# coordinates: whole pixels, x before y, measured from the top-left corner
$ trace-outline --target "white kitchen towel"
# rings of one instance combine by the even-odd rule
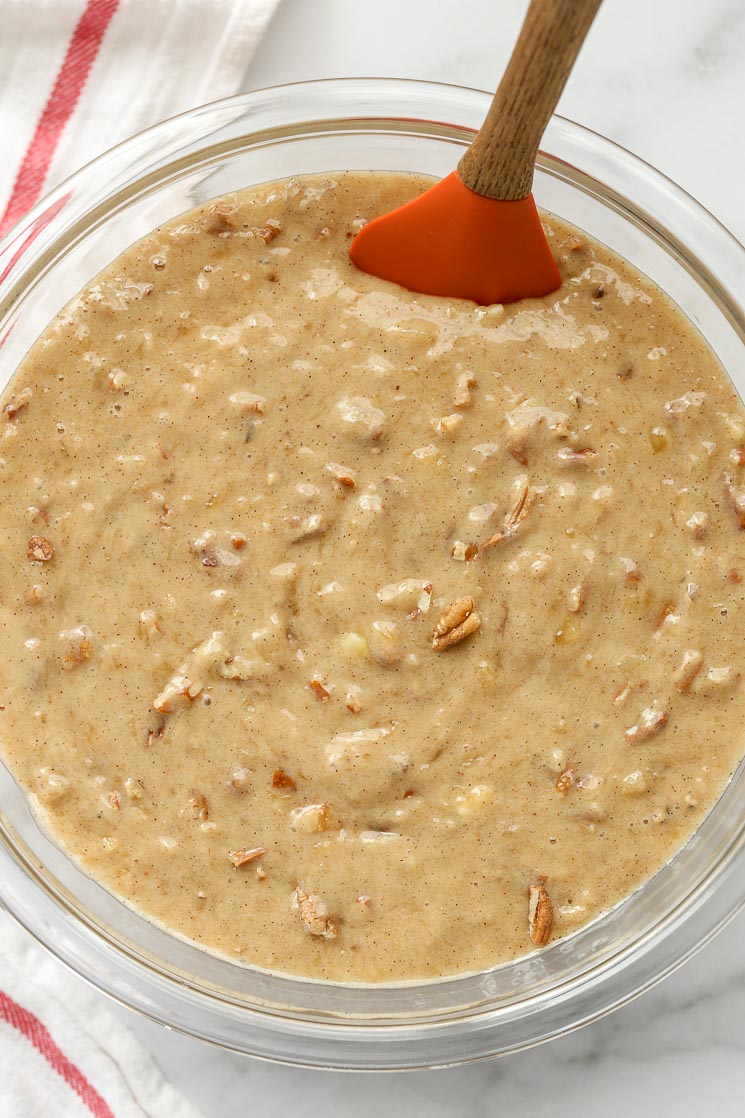
[[[279,0],[0,0],[0,233],[5,232],[51,186],[113,144],[166,117],[238,91],[244,73]]]
[[[0,912],[0,1115],[7,1118],[201,1118],[196,1109],[165,1081],[152,1059],[135,1037],[110,1011],[104,999],[42,949],[4,913]]]
[[[0,233],[6,230],[56,182],[119,140],[170,115],[239,90],[242,77],[279,0],[0,0]],[[0,912],[0,1115],[4,1118],[145,1118],[195,1118],[197,1112],[164,1081],[154,1062],[131,1033],[109,1012],[103,999],[44,952],[4,914]]]

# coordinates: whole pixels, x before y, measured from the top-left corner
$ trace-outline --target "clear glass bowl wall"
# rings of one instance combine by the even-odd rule
[[[263,973],[206,953],[143,919],[88,878],[40,829],[15,781],[0,764],[0,894],[7,909],[40,941],[95,986],[162,1023],[238,1051],[299,1064],[336,1068],[385,1069],[447,1065],[524,1048],[587,1023],[644,990],[688,957],[741,907],[745,893],[745,768],[741,766],[723,797],[696,835],[669,865],[609,915],[544,951],[487,972],[439,981],[373,987],[326,984]],[[483,119],[490,97],[478,91],[414,82],[356,79],[277,87],[206,106],[142,133],[90,164],[37,206],[0,245],[0,389],[45,325],[76,292],[132,242],[180,212],[226,191],[285,176],[348,169],[408,170],[442,176],[451,170]],[[561,118],[553,118],[546,134],[533,189],[539,205],[573,223],[615,250],[667,291],[704,335],[741,391],[745,388],[745,251],[707,212],[659,173],[608,141]]]

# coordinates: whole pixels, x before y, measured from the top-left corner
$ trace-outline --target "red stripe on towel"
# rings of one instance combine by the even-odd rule
[[[104,35],[120,0],[88,0],[84,11],[73,33],[56,80],[20,166],[9,201],[0,222],[0,235],[13,225],[40,197],[49,168],[62,133],[75,108],[99,49]]]
[[[0,990],[0,1017],[14,1027],[35,1047],[72,1090],[76,1092],[95,1118],[116,1118],[106,1102],[90,1083],[78,1067],[69,1060],[57,1045],[48,1030],[38,1018],[13,1000],[4,992]]]

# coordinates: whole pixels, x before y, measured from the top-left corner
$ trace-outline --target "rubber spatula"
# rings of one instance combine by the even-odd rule
[[[458,165],[458,169],[409,203],[368,223],[356,236],[349,251],[353,262],[361,270],[420,293],[472,300],[480,304],[506,303],[550,293],[561,285],[560,275],[545,236],[531,191],[535,162],[541,138],[602,0],[532,0],[512,56],[484,123]]]

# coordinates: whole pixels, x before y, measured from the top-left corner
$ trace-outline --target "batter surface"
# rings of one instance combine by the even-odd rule
[[[668,299],[610,252],[552,218],[547,229],[565,281],[558,294],[501,308],[416,296],[356,271],[347,258],[349,239],[364,221],[423,190],[425,179],[369,173],[282,182],[232,195],[175,219],[131,248],[64,310],[30,352],[4,398],[0,424],[0,745],[55,837],[98,880],[152,918],[205,947],[274,970],[342,980],[384,981],[453,974],[509,960],[575,930],[636,888],[675,853],[711,808],[742,755],[745,540],[745,413],[711,351]]]

